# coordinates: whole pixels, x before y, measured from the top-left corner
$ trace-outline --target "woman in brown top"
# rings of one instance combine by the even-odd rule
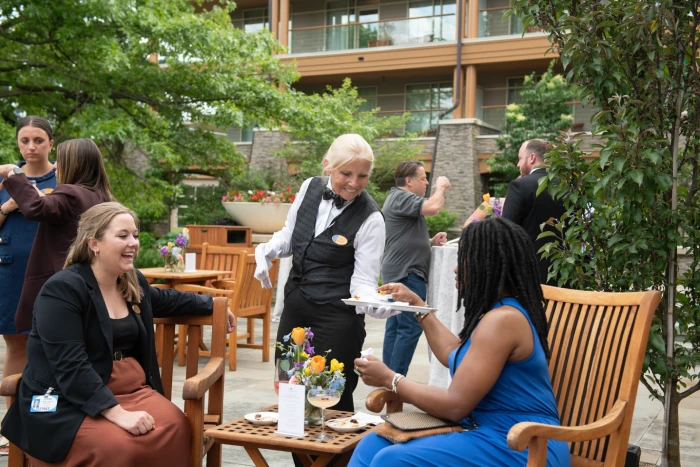
[[[70,246],[76,235],[80,215],[92,206],[112,199],[107,176],[99,148],[91,139],[72,139],[57,145],[56,167],[58,184],[55,190],[48,195],[41,194],[32,186],[21,168],[13,164],[0,165],[0,175],[4,179],[0,187],[8,192],[17,204],[24,217],[31,220],[39,221],[39,225],[27,266],[23,288],[15,318],[15,325],[18,332],[30,330],[32,326],[32,312],[35,300],[43,284],[54,274],[62,269]]]

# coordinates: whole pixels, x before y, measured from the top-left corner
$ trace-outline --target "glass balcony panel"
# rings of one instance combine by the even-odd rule
[[[496,8],[492,9],[480,10],[479,15],[479,37],[489,37],[511,35],[521,35],[524,29],[522,20],[516,16],[512,16],[504,21],[503,17],[508,10],[507,8]],[[528,27],[528,32],[535,32],[534,29],[530,31]]]
[[[430,112],[412,111],[410,119],[406,124],[406,131],[411,132],[420,132],[427,131],[430,127]]]
[[[346,16],[335,16],[336,12],[328,12],[329,17],[325,20],[332,26],[311,26],[305,21],[304,27],[292,28],[291,32],[290,53],[307,53],[402,45],[418,44],[442,41],[454,41],[456,28],[454,15],[404,19],[399,20],[352,23],[352,18]],[[297,24],[297,20],[293,17],[293,24]]]
[[[483,120],[484,122],[497,128],[502,128],[504,123],[505,117],[505,107],[499,107],[497,108],[483,108]]]

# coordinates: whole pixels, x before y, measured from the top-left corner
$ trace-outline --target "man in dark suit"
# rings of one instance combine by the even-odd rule
[[[549,147],[549,142],[539,139],[533,139],[523,143],[518,154],[518,167],[522,176],[509,184],[502,214],[504,218],[512,221],[524,228],[534,243],[535,253],[539,260],[540,282],[552,285],[557,285],[554,279],[547,281],[548,268],[550,264],[549,260],[540,258],[540,254],[536,253],[551,239],[536,239],[542,232],[541,225],[551,218],[559,220],[565,211],[562,200],[554,200],[546,190],[537,195],[540,178],[546,175],[546,168],[539,167],[545,164],[544,155]],[[552,228],[544,226],[545,230]]]

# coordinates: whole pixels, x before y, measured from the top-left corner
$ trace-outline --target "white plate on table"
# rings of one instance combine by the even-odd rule
[[[253,413],[245,414],[244,418],[251,423],[258,425],[273,425],[277,424],[278,418],[278,413],[272,412],[257,412]],[[259,415],[259,417],[255,417]]]
[[[367,301],[350,298],[348,299],[341,299],[344,303],[350,306],[370,306],[375,308],[382,307],[390,307],[394,310],[409,312],[413,312],[428,313],[437,311],[437,308],[404,305],[399,305],[395,302],[375,301]]]
[[[325,422],[325,425],[333,430],[341,433],[356,432],[362,429],[368,425],[357,420],[356,419],[356,423],[351,421],[353,417],[345,417],[347,418],[332,419]]]

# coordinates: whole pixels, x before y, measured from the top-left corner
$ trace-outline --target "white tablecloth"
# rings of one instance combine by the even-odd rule
[[[280,259],[280,262],[278,276],[276,287],[275,303],[271,319],[274,321],[278,322],[281,316],[284,306],[284,289],[292,267],[292,256]]]
[[[441,322],[457,336],[462,329],[464,324],[464,310],[461,306],[457,312],[457,291],[455,285],[455,275],[454,270],[457,264],[457,248],[452,246],[431,247],[431,261],[427,295],[429,305],[437,309],[436,315]],[[451,379],[449,375],[449,370],[445,367],[429,352],[430,362],[429,385],[445,388],[449,386]]]

